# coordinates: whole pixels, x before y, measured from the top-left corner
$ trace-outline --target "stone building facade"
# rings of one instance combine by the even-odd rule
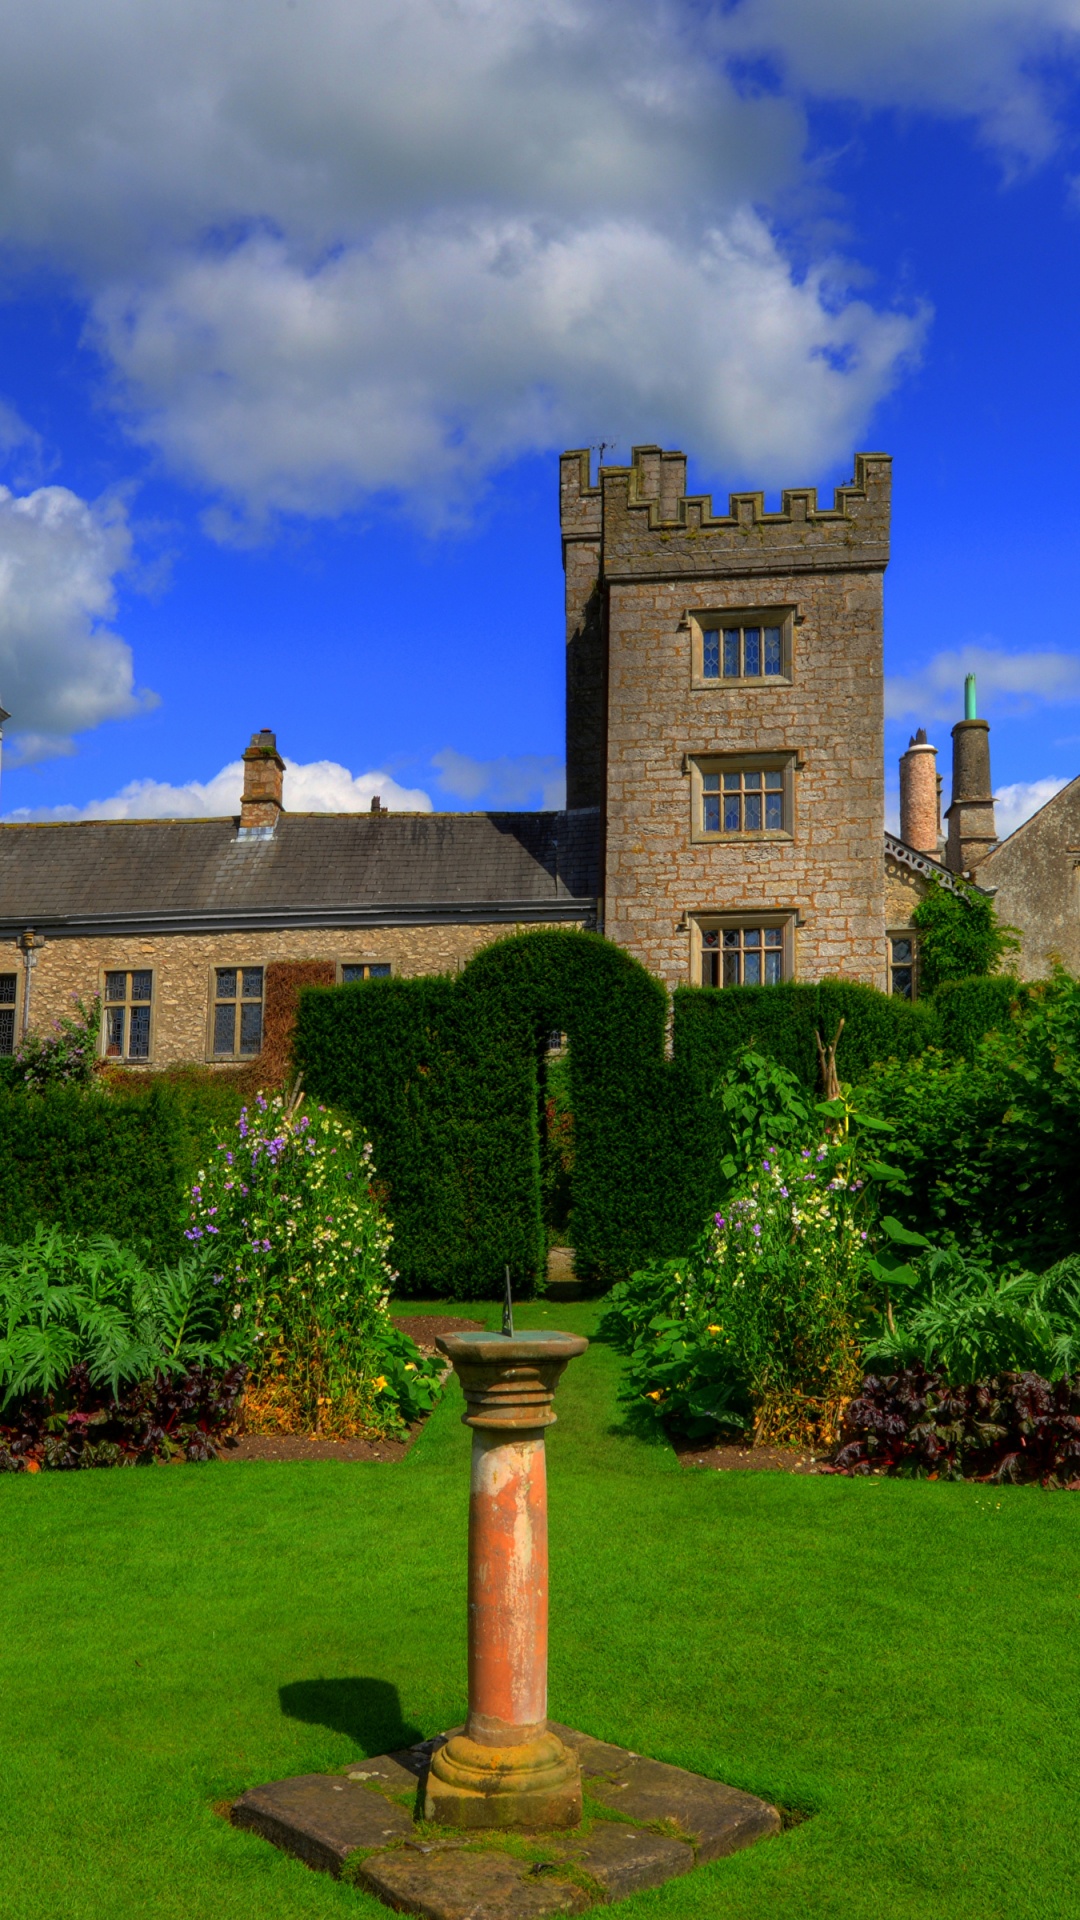
[[[239,818],[0,826],[0,1050],[9,1052],[26,1031],[46,1029],[79,999],[102,996],[104,1055],[134,1068],[198,1062],[227,1066],[257,1058],[263,1050],[268,987],[276,970],[317,961],[327,981],[456,971],[488,941],[529,927],[595,926],[596,815],[590,813],[454,814],[288,814],[282,806],[284,769],[273,734],[264,729],[245,753],[245,789]]]
[[[641,446],[628,467],[602,469],[594,485],[584,450],[562,456],[561,495],[566,578],[569,797],[601,809],[602,927],[669,985],[837,976],[886,986],[888,979],[884,864],[882,581],[889,550],[890,460],[885,454],[858,455],[853,485],[839,489],[831,506],[819,507],[814,490],[786,491],[779,512],[766,512],[760,493],[737,494],[719,514],[708,497],[687,496],[685,455]]]

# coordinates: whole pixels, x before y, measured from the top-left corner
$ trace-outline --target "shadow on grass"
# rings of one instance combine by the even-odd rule
[[[304,1723],[323,1726],[348,1737],[367,1753],[394,1751],[411,1745],[423,1738],[422,1731],[403,1720],[398,1687],[387,1681],[372,1677],[302,1679],[279,1688],[280,1707],[285,1716]]]

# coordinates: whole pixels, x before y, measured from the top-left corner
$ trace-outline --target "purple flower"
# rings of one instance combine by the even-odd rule
[[[785,1198],[789,1197],[788,1190],[786,1186],[781,1186],[779,1190],[781,1196]]]
[[[761,1233],[761,1228],[759,1224],[755,1223],[752,1229],[753,1233],[756,1237],[760,1237]]]

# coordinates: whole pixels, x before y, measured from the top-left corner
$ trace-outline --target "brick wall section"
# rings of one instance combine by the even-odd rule
[[[728,515],[715,515],[709,498],[685,496],[683,455],[637,448],[630,468],[602,469],[602,576],[607,620],[607,698],[605,931],[672,987],[693,978],[693,933],[679,929],[685,915],[790,909],[796,915],[795,976],[813,981],[829,974],[885,986],[882,579],[889,553],[890,462],[886,455],[858,456],[854,486],[838,489],[833,508],[819,510],[814,490],[785,492],[780,513],[766,514],[761,494],[732,495]],[[789,842],[692,844],[690,782],[683,771],[684,756],[707,752],[796,752],[794,838]],[[689,612],[764,606],[795,609],[793,683],[693,688]],[[565,503],[571,458],[563,464]]]
[[[330,963],[389,962],[395,974],[408,976],[459,971],[474,954],[493,940],[527,930],[523,926],[445,925],[428,927],[371,929],[356,935],[336,928],[234,934],[50,938],[39,952],[33,978],[30,1027],[44,1031],[60,1016],[70,1012],[74,996],[89,997],[100,990],[105,970],[153,967],[154,997],[151,1067],[208,1060],[211,970],[216,966],[272,965],[277,962],[317,961]],[[23,979],[22,956],[14,942],[0,943],[0,972],[18,973],[17,1032],[21,1027]]]

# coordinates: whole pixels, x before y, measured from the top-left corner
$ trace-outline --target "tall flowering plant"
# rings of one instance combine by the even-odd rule
[[[830,1443],[837,1433],[842,1410],[862,1379],[858,1325],[867,1261],[863,1179],[849,1155],[828,1142],[815,1148],[771,1150],[714,1217],[702,1256],[684,1290],[684,1309],[716,1352],[736,1358],[746,1378],[755,1411],[755,1440],[760,1444]]]
[[[383,1434],[397,1430],[432,1404],[438,1388],[438,1369],[390,1322],[388,1303],[395,1274],[390,1264],[391,1231],[372,1190],[372,1145],[357,1140],[351,1128],[321,1107],[310,1113],[280,1098],[261,1095],[241,1111],[234,1136],[221,1142],[191,1189],[188,1240],[216,1246],[224,1318],[249,1326],[256,1354],[245,1402],[246,1424],[257,1430],[306,1431],[335,1436]]]
[[[830,1445],[837,1435],[844,1407],[861,1379],[860,1327],[872,1303],[874,1268],[869,1241],[879,1188],[896,1183],[897,1171],[875,1158],[876,1136],[893,1131],[888,1124],[856,1112],[845,1093],[811,1106],[787,1070],[748,1049],[717,1089],[729,1149],[722,1163],[727,1182],[724,1200],[687,1258],[655,1264],[613,1290],[604,1327],[629,1354],[624,1397],[639,1413],[698,1439],[721,1427],[750,1428],[761,1444]]]

